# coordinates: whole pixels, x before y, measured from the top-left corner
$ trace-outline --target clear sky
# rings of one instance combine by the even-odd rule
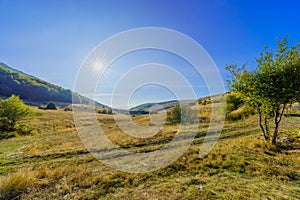
[[[274,48],[276,35],[282,38],[288,35],[291,43],[295,44],[300,41],[300,17],[299,13],[300,1],[294,0],[281,1],[277,0],[262,1],[230,0],[198,0],[192,1],[158,0],[19,0],[0,0],[1,15],[0,20],[0,61],[5,63],[17,69],[63,87],[72,89],[77,72],[81,64],[92,49],[107,38],[122,31],[134,28],[147,27],[162,27],[172,29],[183,33],[193,38],[205,48],[215,62],[225,80],[228,74],[224,70],[225,65],[233,63],[240,64],[247,63],[250,67],[255,68],[255,59],[265,44]],[[170,95],[163,96],[152,88],[148,88],[148,92],[153,90],[151,97],[147,99],[143,93],[136,93],[136,98],[131,105],[150,101],[171,99]],[[201,81],[193,80],[192,84],[196,89],[197,96],[204,96],[208,93],[202,88]],[[103,103],[110,104],[105,96],[100,94],[96,98]],[[177,64],[181,61],[175,62],[176,58],[170,63]],[[155,53],[149,51],[149,55]],[[180,72],[180,66],[176,67]]]

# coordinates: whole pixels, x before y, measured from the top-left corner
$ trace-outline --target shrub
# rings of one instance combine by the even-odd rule
[[[8,139],[14,137],[15,137],[19,134],[16,132],[1,132],[0,130],[0,140],[3,139]]]
[[[42,105],[38,107],[38,109],[45,110],[46,108],[46,106]]]
[[[0,130],[3,132],[11,132],[16,131],[16,126],[19,121],[24,118],[32,115],[36,114],[32,108],[26,105],[25,104],[18,96],[12,95],[11,97],[5,100],[1,100],[0,103]]]
[[[57,109],[56,105],[52,102],[48,103],[48,105],[46,107],[47,110],[57,110]]]
[[[67,107],[63,110],[66,111],[72,111],[72,108],[71,107]]]
[[[198,102],[198,104],[203,105],[211,104],[211,99],[209,98],[207,99],[201,100],[201,98]]]
[[[229,120],[236,121],[234,120],[239,120],[241,119],[249,116],[255,114],[255,109],[247,104],[244,104],[242,98],[232,93],[226,97],[226,101],[221,105],[221,110],[226,113],[226,119]]]
[[[226,113],[229,113],[237,109],[243,105],[243,100],[239,97],[234,94],[231,94],[227,96],[226,99]]]
[[[171,123],[194,123],[197,118],[198,114],[189,107],[187,106],[182,106],[182,109],[180,105],[178,105],[168,111],[167,114],[167,121]]]

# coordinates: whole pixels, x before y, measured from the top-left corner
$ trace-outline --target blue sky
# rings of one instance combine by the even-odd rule
[[[92,49],[110,36],[129,29],[145,27],[160,27],[172,29],[186,34],[202,45],[210,55],[218,67],[225,81],[227,74],[224,70],[225,65],[233,63],[240,64],[248,64],[250,68],[255,68],[255,59],[265,44],[275,48],[275,36],[282,38],[289,34],[290,43],[295,44],[300,41],[300,30],[299,26],[300,18],[299,11],[300,5],[299,1],[275,1],[209,0],[185,1],[163,0],[106,0],[50,0],[0,0],[1,17],[0,22],[0,61],[5,63],[12,67],[63,87],[72,89],[77,72],[81,64]],[[196,77],[187,75],[192,71],[183,71],[178,63],[185,64],[176,58],[172,59],[164,55],[159,55],[153,60],[158,63],[160,58],[170,61],[169,64],[173,64],[177,70],[185,73],[195,88],[197,96],[207,96],[207,90],[203,89],[203,81],[197,82]],[[131,105],[148,101],[165,100],[173,97],[166,95],[159,99],[160,91],[149,87],[144,89],[145,94],[150,91],[148,96],[143,95],[143,89],[136,93]],[[109,99],[103,95],[98,95],[97,100],[110,105]],[[122,70],[119,70],[117,77],[120,76]],[[155,55],[151,52],[143,55]]]

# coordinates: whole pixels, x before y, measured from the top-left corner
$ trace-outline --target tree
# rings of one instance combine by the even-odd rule
[[[57,110],[57,109],[56,105],[52,102],[48,103],[48,105],[46,107],[47,110]]]
[[[34,114],[35,113],[32,108],[24,104],[24,103],[18,96],[12,95],[11,97],[5,100],[1,100],[0,103],[0,129],[3,131],[14,131],[17,122],[26,117]]]
[[[276,38],[277,48],[276,52],[266,47],[257,60],[258,68],[249,72],[245,66],[239,68],[235,65],[229,65],[225,67],[231,73],[232,77],[228,82],[229,88],[238,93],[243,97],[243,100],[247,102],[256,109],[259,115],[259,119],[258,124],[262,131],[265,141],[271,141],[272,145],[276,145],[276,140],[278,136],[279,123],[281,122],[283,114],[287,106],[288,105],[293,103],[299,101],[300,97],[300,52],[299,54],[300,43],[295,46],[289,46],[286,38],[281,41]],[[273,129],[272,134],[270,131],[270,122],[272,119]]]

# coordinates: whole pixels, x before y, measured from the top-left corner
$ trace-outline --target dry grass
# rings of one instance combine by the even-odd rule
[[[153,172],[138,174],[125,173],[116,171],[105,166],[87,153],[79,138],[72,121],[72,112],[59,111],[41,111],[42,115],[27,121],[28,126],[36,128],[36,134],[0,141],[0,199],[11,199],[15,198],[26,199],[254,199],[298,199],[300,191],[300,142],[299,133],[300,129],[299,118],[295,117],[285,117],[281,126],[280,136],[295,138],[295,143],[282,145],[279,149],[272,149],[265,145],[256,124],[257,120],[255,116],[235,122],[226,122],[219,141],[211,152],[201,160],[198,155],[204,135],[207,129],[209,120],[201,122],[197,136],[189,150],[178,160],[167,167]],[[120,130],[114,122],[112,115],[98,115],[100,124],[107,135],[113,142],[132,151],[146,152],[156,150],[173,138],[178,129],[177,125],[166,124],[158,134],[152,137],[143,139],[129,136]],[[148,116],[136,116],[133,121],[141,127],[151,123]],[[208,104],[200,108],[203,117],[210,118],[210,109]],[[204,186],[204,191],[198,190],[198,186]]]
[[[27,188],[31,186],[34,178],[33,172],[26,170],[24,171],[20,171],[18,172],[5,177],[2,177],[0,180],[0,199],[17,199],[22,193],[26,191]]]

